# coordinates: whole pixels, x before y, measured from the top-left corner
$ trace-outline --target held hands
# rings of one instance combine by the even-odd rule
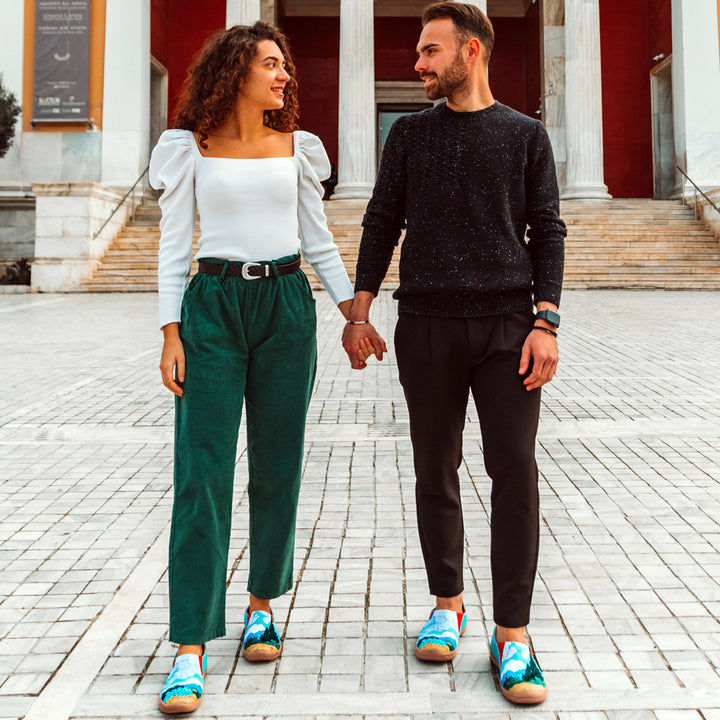
[[[367,365],[366,361],[372,354],[379,360],[383,360],[383,355],[387,350],[386,343],[369,322],[365,322],[369,315],[371,305],[374,298],[373,293],[365,291],[357,291],[353,300],[347,300],[338,305],[347,322],[342,337],[342,344],[350,360],[352,369],[364,369]]]
[[[380,362],[383,358],[383,354],[387,351],[386,343],[370,323],[359,325],[347,324],[343,332],[342,344],[350,360],[352,369],[364,369],[367,365],[366,360],[373,354]]]
[[[179,334],[179,323],[171,323],[162,327],[164,335],[164,342],[159,367],[161,371],[163,383],[170,391],[179,396],[183,396],[183,390],[181,386],[175,379],[176,376],[179,383],[183,383],[185,378],[185,358],[183,346]]]
[[[528,391],[541,387],[552,379],[556,371],[558,360],[558,350],[556,338],[542,329],[533,329],[528,335],[522,349],[519,371],[519,375],[525,375],[532,364],[532,370],[528,376],[522,380]]]

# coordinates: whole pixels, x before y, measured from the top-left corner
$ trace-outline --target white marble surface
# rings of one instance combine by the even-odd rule
[[[25,179],[30,182],[37,181],[52,182],[61,180],[62,170],[62,144],[61,133],[29,132],[23,134],[22,141],[21,172],[21,178]]]
[[[599,0],[566,0],[565,11],[566,60],[565,65],[566,79],[565,90],[567,133],[567,183],[561,194],[566,198],[610,198],[604,183],[602,105],[600,51]]]
[[[150,0],[107,0],[106,20],[105,61],[103,99],[102,163],[101,178],[106,184],[131,186],[149,161],[150,104]]]
[[[337,198],[370,198],[376,177],[376,143],[374,87],[373,30],[373,0],[341,0],[340,10],[339,116],[338,183],[333,196]]]
[[[673,33],[673,64],[672,69],[675,142],[676,159],[694,181],[704,188],[720,188],[720,89],[720,71],[718,39],[718,10],[715,0],[673,0],[672,9]]]
[[[96,182],[100,180],[101,166],[102,135],[98,132],[76,132],[72,133],[62,133],[61,160],[61,180],[72,182]],[[42,176],[36,176],[33,181],[43,181]]]
[[[48,292],[64,289],[90,276],[128,215],[129,209],[126,204],[116,214],[113,219],[98,236],[94,236],[123,194],[94,183],[78,184],[59,183],[55,184],[34,184],[33,189],[36,195],[35,234],[35,261],[32,274],[32,288]]]
[[[564,25],[565,0],[543,0],[542,5],[543,18],[545,26],[560,26]]]
[[[250,25],[261,18],[261,4],[260,0],[227,0],[226,5],[226,27],[230,27],[234,25]]]
[[[545,58],[565,58],[565,31],[563,27],[553,26],[547,26],[543,28],[544,46],[544,54]]]
[[[454,0],[457,1],[461,1],[467,4],[473,5],[479,8],[483,13],[487,13],[487,0]]]

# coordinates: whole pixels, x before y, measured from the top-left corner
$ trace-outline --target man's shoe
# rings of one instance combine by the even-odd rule
[[[464,632],[467,622],[467,616],[463,606],[463,612],[459,613],[451,610],[435,609],[432,613],[420,632],[415,648],[415,656],[424,661],[445,662],[452,660],[456,655],[460,636]]]
[[[545,700],[547,696],[547,690],[542,673],[528,645],[523,643],[511,642],[497,643],[494,630],[490,644],[490,660],[499,670],[501,691],[505,698],[516,704],[537,704]]]
[[[249,612],[249,607],[245,612],[245,629],[243,638],[242,655],[248,660],[253,662],[274,660],[280,656],[282,651],[282,644],[271,613],[260,611]]]
[[[195,654],[184,654],[175,656],[172,669],[158,697],[158,707],[165,714],[187,713],[192,712],[200,706],[203,692],[204,678],[207,665],[207,653],[204,645],[201,657]]]

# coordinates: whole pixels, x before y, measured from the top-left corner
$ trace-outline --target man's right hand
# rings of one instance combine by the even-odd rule
[[[183,389],[174,378],[183,384],[185,377],[185,359],[184,350],[179,333],[179,323],[170,323],[162,327],[164,335],[164,340],[160,363],[159,367],[161,371],[163,383],[173,393],[179,396],[183,396]]]

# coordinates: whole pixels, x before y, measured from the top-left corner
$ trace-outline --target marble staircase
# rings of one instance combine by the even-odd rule
[[[703,220],[695,220],[693,211],[678,201],[639,200],[563,201],[561,213],[568,226],[564,287],[568,288],[689,289],[720,289],[720,243]],[[91,279],[78,287],[77,291],[100,292],[135,292],[156,290],[159,209],[155,202],[149,202],[137,209],[135,217],[119,234]],[[330,226],[352,281],[361,231],[361,221],[365,203],[361,200],[335,200],[324,204]],[[391,264],[384,287],[397,287],[399,247]],[[304,268],[314,288],[320,286],[311,269]],[[195,242],[199,233],[199,225],[195,226]]]

